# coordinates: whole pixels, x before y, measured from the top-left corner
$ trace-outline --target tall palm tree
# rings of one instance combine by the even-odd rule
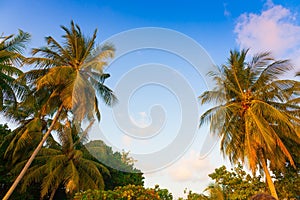
[[[11,105],[11,104],[15,105],[17,102],[17,97],[21,95],[24,91],[24,87],[20,84],[15,81],[16,77],[22,74],[22,71],[15,66],[18,64],[20,64],[21,60],[25,58],[22,55],[23,51],[25,50],[26,44],[30,38],[29,34],[20,30],[17,35],[11,35],[4,37],[0,37],[0,111],[3,111],[3,106]]]
[[[98,162],[89,159],[81,150],[81,140],[85,137],[87,130],[77,133],[77,129],[69,123],[65,125],[60,125],[59,132],[60,144],[55,141],[52,136],[47,138],[47,148],[42,148],[35,160],[33,165],[29,169],[22,182],[22,190],[25,191],[29,185],[35,182],[41,183],[41,199],[45,198],[48,194],[50,200],[52,200],[57,189],[62,186],[64,187],[66,193],[71,195],[81,190],[94,189],[104,189],[104,183],[102,173],[109,174],[109,171],[102,165]],[[22,163],[19,163],[14,170],[18,172],[18,168],[22,166]]]
[[[206,111],[200,118],[200,126],[206,122],[210,122],[210,128],[211,132],[218,135],[221,139],[221,150],[223,154],[228,156],[231,162],[236,163],[240,160],[247,163],[251,170],[255,172],[258,168],[263,169],[269,188],[273,196],[277,197],[276,191],[269,172],[268,166],[268,162],[275,168],[280,168],[284,166],[286,160],[288,160],[294,165],[293,159],[287,148],[283,142],[283,138],[289,138],[299,143],[299,129],[297,130],[300,124],[299,110],[300,108],[298,102],[294,99],[299,89],[299,82],[291,80],[280,80],[281,76],[292,67],[287,60],[277,61],[272,58],[269,53],[264,53],[253,56],[251,62],[246,62],[247,49],[240,52],[236,51],[230,51],[230,57],[227,65],[223,65],[218,72],[211,72],[210,75],[213,76],[216,85],[214,89],[210,91],[205,91],[200,97],[202,104],[213,102],[218,105]]]
[[[32,50],[33,55],[39,55],[42,57],[32,57],[27,59],[25,63],[34,65],[38,68],[23,75],[31,85],[31,88],[38,91],[43,90],[49,90],[51,94],[48,99],[43,105],[40,111],[42,115],[54,115],[52,122],[44,136],[15,181],[10,189],[7,193],[4,199],[8,199],[36,156],[58,121],[62,120],[71,115],[79,128],[83,119],[93,120],[95,114],[100,121],[100,113],[98,109],[98,97],[102,98],[106,104],[111,105],[116,101],[114,94],[104,83],[105,79],[110,75],[103,72],[103,67],[107,65],[106,59],[114,56],[114,47],[107,45],[100,47],[95,47],[95,42],[97,30],[95,30],[93,36],[90,38],[85,37],[78,26],[72,20],[70,29],[64,26],[60,26],[66,33],[62,36],[64,40],[62,45],[50,36],[46,37],[47,47],[37,48]]]

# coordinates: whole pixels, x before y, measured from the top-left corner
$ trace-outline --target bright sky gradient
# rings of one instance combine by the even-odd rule
[[[98,27],[98,34],[97,42],[100,43],[115,34],[135,28],[148,27],[159,27],[171,29],[182,33],[198,42],[209,54],[214,62],[218,65],[225,63],[230,49],[251,48],[249,53],[255,53],[263,51],[271,51],[276,58],[281,59],[290,58],[295,65],[296,71],[300,71],[300,3],[296,0],[276,0],[272,1],[256,0],[247,1],[225,0],[198,1],[194,0],[178,1],[161,1],[157,0],[149,1],[125,1],[93,0],[89,1],[81,0],[68,1],[54,0],[49,1],[27,0],[0,0],[0,34],[6,35],[16,33],[19,28],[33,35],[29,47],[40,47],[45,45],[44,37],[50,35],[60,41],[60,37],[63,33],[59,27],[61,25],[69,26],[70,20],[74,20],[85,34],[89,35]],[[199,160],[199,152],[203,143],[204,136],[207,132],[206,128],[199,130],[199,136],[182,158],[172,165],[158,172],[146,175],[146,186],[152,187],[156,184],[169,189],[176,196],[183,196],[183,189],[188,188],[195,192],[201,193],[211,180],[206,176],[216,168],[224,164],[229,165],[228,161],[222,158],[217,146],[207,158]],[[129,105],[132,121],[142,128],[152,122],[149,116],[149,108],[156,103],[164,106],[170,122],[166,123],[166,130],[158,140],[154,140],[148,148],[142,149],[146,152],[153,151],[154,147],[162,147],[175,137],[170,132],[176,132],[178,120],[175,116],[180,115],[176,99],[170,91],[158,86],[148,86],[135,91],[133,102]],[[146,63],[161,63],[173,67],[184,77],[188,80],[196,95],[200,95],[205,90],[203,79],[196,76],[190,66],[175,56],[167,53],[150,51],[134,52],[117,61],[106,70],[111,74],[111,79],[106,83],[113,89],[122,75],[134,67]],[[121,135],[116,126],[111,126],[114,122],[111,116],[111,110],[100,105],[103,114],[100,126],[102,131],[111,134],[110,139],[118,148],[132,151],[130,152],[140,151],[142,146],[148,146],[144,143],[136,144],[134,140],[126,135]],[[90,135],[90,139],[97,139],[97,128]],[[199,108],[201,113],[206,108]]]

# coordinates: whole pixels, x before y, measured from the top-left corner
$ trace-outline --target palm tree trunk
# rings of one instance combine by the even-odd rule
[[[272,180],[269,170],[267,166],[266,161],[262,153],[260,155],[261,158],[260,159],[266,178],[267,184],[271,193],[271,195],[277,199],[278,199],[278,196],[276,191],[275,186]]]
[[[49,200],[53,200],[55,194],[57,189],[55,187],[51,193]]]
[[[44,143],[50,134],[61,113],[63,108],[63,105],[61,105],[58,110],[49,128],[43,137],[41,141],[34,151],[29,159],[16,179],[4,197],[3,200],[8,200],[8,199],[11,195],[15,189],[18,184],[21,180],[30,166],[33,161],[38,153],[42,147]]]

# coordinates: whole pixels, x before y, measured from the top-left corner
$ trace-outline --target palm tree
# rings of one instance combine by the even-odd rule
[[[208,199],[213,200],[225,200],[225,194],[221,186],[217,184],[211,184],[204,190],[209,193]]]
[[[300,126],[299,109],[299,105],[295,99],[296,94],[299,90],[299,82],[291,80],[281,80],[279,79],[284,73],[292,68],[290,64],[287,60],[277,61],[272,58],[269,53],[264,53],[253,56],[251,62],[246,62],[247,49],[240,52],[236,51],[230,51],[230,57],[227,65],[223,65],[218,72],[211,72],[210,74],[214,79],[216,85],[214,89],[210,91],[205,91],[200,97],[202,104],[213,102],[218,105],[206,111],[200,118],[200,127],[206,122],[210,122],[210,128],[211,132],[218,135],[221,139],[221,150],[223,154],[228,156],[231,162],[236,163],[240,161],[246,162],[254,173],[258,167],[263,169],[269,188],[273,196],[277,197],[276,191],[269,172],[268,161],[273,168],[279,168],[283,167],[287,159],[294,165],[293,159],[287,148],[283,142],[283,138],[289,138],[299,143],[299,132],[296,128]]]
[[[35,160],[33,166],[29,168],[22,182],[22,190],[26,191],[27,187],[34,182],[41,182],[41,199],[45,198],[48,194],[50,195],[49,199],[52,200],[58,187],[64,187],[66,193],[71,195],[81,190],[94,189],[104,189],[104,183],[102,173],[109,174],[109,171],[102,165],[98,162],[89,159],[81,150],[81,141],[85,137],[87,130],[77,133],[77,129],[69,123],[65,125],[60,125],[59,135],[61,145],[54,140],[52,136],[47,139],[47,148],[42,148]],[[14,170],[18,172],[18,168],[22,167],[23,163],[19,163]]]
[[[78,26],[72,20],[70,30],[64,26],[60,26],[66,33],[61,37],[65,40],[61,46],[52,36],[46,37],[47,43],[47,47],[38,48],[32,50],[33,55],[41,54],[41,57],[33,57],[26,59],[26,64],[34,64],[38,69],[32,70],[23,76],[31,85],[31,89],[38,91],[42,90],[46,90],[51,92],[50,96],[42,106],[40,112],[41,116],[54,115],[52,122],[47,131],[44,135],[41,141],[31,156],[21,172],[4,198],[4,200],[8,199],[36,156],[58,121],[66,119],[70,114],[79,128],[83,118],[92,121],[95,114],[100,121],[100,113],[98,109],[98,97],[102,98],[106,104],[111,105],[117,100],[110,89],[103,83],[110,75],[103,72],[103,67],[107,65],[106,59],[112,57],[114,53],[114,47],[107,45],[100,47],[95,47],[95,42],[97,30],[95,30],[93,36],[90,38],[85,37]]]
[[[16,64],[20,64],[21,60],[25,58],[22,55],[27,43],[30,38],[29,34],[20,30],[19,31],[18,35],[10,35],[6,37],[1,37],[0,40],[0,111],[3,111],[3,106],[11,105],[11,104],[15,105],[17,102],[17,97],[21,95],[24,91],[22,85],[16,82],[15,83],[15,78],[22,74],[22,71],[16,67]]]

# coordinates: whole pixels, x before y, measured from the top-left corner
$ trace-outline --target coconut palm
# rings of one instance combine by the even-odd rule
[[[8,199],[14,189],[22,178],[49,135],[55,126],[57,122],[71,115],[74,119],[73,120],[79,127],[83,119],[92,121],[95,114],[100,121],[100,113],[98,109],[98,97],[104,100],[105,104],[111,105],[117,100],[110,89],[104,85],[104,81],[110,76],[102,71],[107,64],[106,59],[112,57],[114,53],[114,47],[107,45],[100,47],[95,47],[95,42],[97,29],[91,38],[85,37],[81,31],[78,25],[75,25],[72,20],[70,30],[64,26],[60,26],[66,33],[62,36],[64,40],[62,45],[50,36],[46,37],[47,47],[37,48],[32,50],[33,55],[40,55],[40,57],[32,57],[25,60],[27,64],[35,65],[37,69],[30,71],[23,76],[30,85],[31,89],[36,91],[45,90],[52,92],[42,107],[39,113],[43,116],[54,115],[52,122],[44,136],[10,189],[4,199]]]
[[[230,51],[230,57],[227,65],[223,65],[218,72],[211,72],[210,74],[214,79],[216,85],[214,89],[210,91],[205,91],[200,97],[202,104],[213,102],[218,105],[208,110],[201,116],[200,125],[202,125],[206,122],[210,122],[210,128],[211,132],[218,135],[221,139],[221,151],[235,164],[240,161],[246,162],[254,173],[258,168],[263,169],[269,188],[273,196],[277,197],[276,191],[269,172],[268,163],[275,168],[279,168],[283,167],[287,159],[294,165],[293,159],[287,148],[283,142],[283,138],[289,138],[299,143],[299,133],[297,129],[300,125],[299,114],[299,104],[294,98],[299,89],[299,82],[291,80],[280,80],[280,76],[293,67],[287,60],[277,61],[272,58],[269,53],[264,53],[253,56],[251,62],[246,62],[247,49],[240,52],[236,51]]]
[[[18,64],[20,64],[21,60],[25,58],[22,55],[27,43],[30,38],[29,34],[20,30],[17,35],[11,35],[4,37],[0,37],[0,111],[3,111],[3,106],[11,105],[11,104],[15,105],[17,102],[17,97],[23,94],[24,90],[23,86],[15,81],[15,78],[22,74],[22,71],[15,66]]]
[[[80,190],[95,189],[104,189],[104,183],[102,173],[106,173],[109,174],[109,171],[102,165],[98,162],[89,159],[81,150],[81,144],[82,138],[85,138],[87,130],[77,133],[77,129],[68,122],[64,125],[60,125],[59,131],[60,144],[55,141],[52,136],[47,139],[47,148],[42,148],[35,160],[33,165],[27,172],[22,182],[22,190],[25,192],[28,186],[35,182],[41,183],[41,200],[49,195],[49,199],[52,200],[57,189],[61,187],[65,188],[65,192],[71,195]],[[14,170],[18,171],[18,168],[24,164],[19,163]]]
[[[225,194],[221,186],[217,184],[211,184],[205,189],[206,190],[204,191],[209,193],[208,198],[208,199],[213,200],[225,200]]]

